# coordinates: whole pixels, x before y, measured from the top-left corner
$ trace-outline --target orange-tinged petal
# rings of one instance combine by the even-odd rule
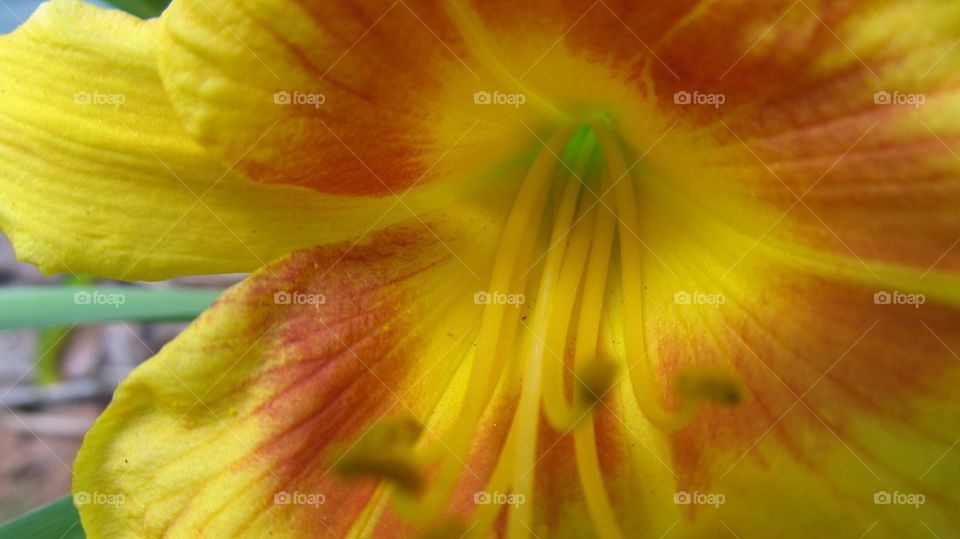
[[[364,3],[315,6],[179,1],[167,15],[160,71],[189,133],[223,162],[238,161],[241,173],[259,182],[296,184],[327,193],[382,195],[426,184],[488,179],[496,168],[533,153],[528,131],[547,132],[550,121],[592,124],[614,181],[614,202],[597,210],[616,212],[620,222],[609,285],[599,277],[605,294],[599,351],[630,368],[594,415],[601,485],[584,480],[584,449],[539,420],[538,354],[511,354],[494,410],[487,410],[443,517],[470,519],[471,499],[506,456],[535,460],[532,511],[514,511],[492,524],[496,533],[528,529],[543,536],[586,535],[606,516],[627,536],[748,534],[782,536],[886,534],[911,535],[919,521],[932,530],[955,530],[957,464],[949,425],[958,410],[948,387],[957,380],[958,251],[957,163],[950,151],[956,107],[949,76],[960,58],[950,45],[957,7],[931,1],[904,37],[889,22],[913,13],[897,2],[684,2],[652,8],[584,2],[530,3],[507,16],[505,4]],[[314,378],[288,366],[287,347],[314,343],[315,320],[289,325],[298,342],[268,343],[282,354],[248,366],[223,383],[234,389],[255,378],[269,389],[243,394],[245,406],[271,406],[268,425],[238,413],[262,463],[202,446],[212,466],[182,459],[165,482],[201,475],[201,496],[183,495],[169,503],[156,488],[150,508],[124,516],[151,526],[227,532],[245,513],[204,493],[275,472],[300,493],[331,488],[351,496],[342,514],[325,513],[336,529],[408,536],[423,530],[396,515],[372,482],[351,488],[324,477],[316,448],[357,440],[378,414],[366,413],[332,436],[321,428],[338,418],[317,413],[329,389],[311,382],[293,386],[321,396],[321,404],[299,393],[277,397],[269,383]],[[448,320],[411,298],[400,320],[372,319],[387,328],[387,345],[425,341],[429,349],[452,323],[469,333],[467,310]],[[413,406],[432,432],[456,422],[460,399],[476,384],[451,366],[449,392],[425,391]],[[128,416],[146,409],[131,395],[139,383],[155,392],[161,366],[184,361],[169,351],[135,377],[101,425],[139,432]],[[693,395],[739,405],[733,409],[707,404],[691,427],[670,436],[656,429],[683,426],[657,404],[663,387],[666,410]],[[488,84],[523,92],[531,107],[477,107],[470,94]],[[380,352],[377,337],[358,334],[362,351],[383,356],[383,379],[420,368],[406,353]],[[452,303],[458,277],[417,257],[418,276],[440,285]],[[169,437],[220,440],[228,427],[204,422],[165,431]],[[929,92],[920,110],[874,102],[877,91]],[[533,428],[522,433],[530,453],[502,450],[512,412]],[[192,331],[230,340],[257,331],[227,330],[216,310]],[[86,451],[113,459],[138,447],[96,436]],[[926,496],[916,513],[873,500],[883,492]],[[253,521],[266,531],[273,515],[300,523],[304,513],[264,505]],[[406,265],[388,260],[365,279],[402,287],[390,271]],[[244,297],[278,286],[263,273],[235,294]],[[375,393],[374,402],[346,400],[344,406],[382,411],[387,393]],[[618,135],[638,163],[612,164]],[[492,242],[462,249],[479,261],[492,252]],[[113,519],[124,510],[93,508],[86,518]],[[386,232],[367,248],[381,255],[392,240]],[[236,393],[223,390],[222,408],[231,416]],[[247,156],[242,151],[261,138],[268,144]],[[273,489],[246,493],[264,504]],[[522,471],[512,470],[513,488],[524,488]],[[292,281],[309,282],[292,261]],[[303,413],[322,426],[298,427]],[[184,367],[196,386],[205,373]],[[169,410],[161,408],[156,422],[169,424]],[[762,484],[772,484],[781,495],[773,500]],[[649,359],[654,370],[648,377],[639,363]],[[596,503],[602,488],[612,506]],[[88,477],[107,460],[87,465]],[[332,363],[323,353],[311,365]]]
[[[698,210],[660,212],[649,206],[641,228],[664,226],[668,219],[674,232],[669,239],[650,238],[649,248],[658,255],[644,263],[645,341],[661,387],[673,388],[678,374],[690,369],[720,368],[739,373],[750,397],[735,408],[707,407],[690,427],[672,436],[670,466],[677,475],[676,490],[707,500],[723,496],[719,509],[703,502],[679,506],[678,527],[697,537],[713,537],[729,526],[735,533],[793,537],[871,533],[891,537],[922,534],[922,521],[935,530],[956,530],[958,456],[949,450],[956,439],[953,419],[960,410],[951,389],[960,375],[958,324],[960,320],[955,297],[891,288],[883,281],[852,280],[834,267],[805,264],[781,251],[753,242]],[[874,503],[875,493],[925,496],[920,509]],[[749,248],[753,256],[740,259]]]
[[[326,196],[294,186],[267,186],[245,180],[219,164],[187,136],[166,96],[154,63],[160,24],[68,0],[45,3],[19,30],[0,39],[0,226],[12,241],[18,256],[48,272],[86,272],[119,279],[158,279],[175,275],[252,270],[294,249],[356,237],[373,228],[412,218],[411,211],[422,211],[423,201],[411,196],[399,203],[394,199],[373,201]]]
[[[425,423],[449,412],[435,405],[471,347],[480,306],[474,304],[474,294],[480,287],[470,271],[485,275],[491,243],[499,233],[501,216],[476,200],[449,213],[426,215],[428,225],[416,222],[379,231],[364,245],[341,244],[297,252],[259,271],[225,295],[187,331],[132,374],[118,389],[115,399],[87,436],[76,465],[75,491],[123,494],[125,504],[81,506],[84,529],[93,536],[128,534],[143,536],[226,536],[255,533],[288,536],[342,536],[364,508],[377,482],[370,480],[344,480],[332,471],[338,449],[350,447],[378,420],[408,414]],[[301,505],[300,496],[312,496]]]
[[[300,184],[327,193],[376,196],[398,193],[443,179],[448,183],[490,178],[494,168],[531,152],[529,133],[517,120],[524,120],[536,129],[539,117],[528,107],[476,105],[474,92],[505,90],[491,85],[487,69],[469,57],[443,3],[428,1],[396,2],[259,2],[178,0],[162,15],[167,38],[159,58],[165,85],[189,132],[211,151],[249,177],[261,182]]]
[[[497,467],[513,457],[507,442],[520,394],[520,372],[512,371],[505,375],[477,429],[475,440],[463,463],[463,471],[442,512],[425,531],[435,531],[451,525],[455,536],[472,537],[506,536],[507,511],[516,504],[532,504],[533,510],[530,531],[540,537],[570,538],[596,536],[597,531],[587,510],[574,447],[573,430],[556,431],[543,422],[536,438],[535,481],[533,499],[517,496],[509,486],[496,480]],[[595,444],[606,490],[609,494],[618,526],[627,537],[659,536],[673,525],[680,516],[671,500],[675,485],[668,442],[638,414],[627,384],[607,394],[596,412]],[[386,537],[416,537],[424,531],[386,503],[373,512],[375,519],[362,521],[351,530]],[[440,402],[440,408],[455,409],[463,392],[451,391]],[[454,416],[439,413],[445,417],[430,425],[440,432]]]
[[[692,200],[757,240],[850,258],[857,263],[859,273],[870,279],[887,267],[908,268],[916,275],[958,271],[960,255],[954,247],[960,235],[960,161],[956,153],[958,101],[954,74],[960,62],[954,43],[959,13],[957,5],[939,2],[784,2],[763,3],[709,2],[654,47],[659,57],[674,73],[655,67],[653,73],[656,107],[676,125],[651,157],[661,168],[647,173],[671,184]],[[641,126],[623,124],[624,135],[642,152],[652,136]]]

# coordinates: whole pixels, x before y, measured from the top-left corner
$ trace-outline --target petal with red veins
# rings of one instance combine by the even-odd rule
[[[766,2],[761,9],[751,3],[722,1],[705,4],[698,17],[691,18],[655,47],[659,56],[678,76],[653,70],[659,114],[678,123],[650,156],[649,178],[669,182],[688,198],[755,239],[809,254],[848,258],[855,263],[850,271],[871,279],[887,270],[933,276],[960,270],[960,211],[960,166],[955,119],[960,112],[955,75],[960,59],[954,44],[960,13],[957,5],[940,2]],[[645,131],[644,126],[624,122],[624,135],[640,153],[661,133]],[[704,98],[721,95],[725,102],[716,106],[675,102],[677,91]]]
[[[0,228],[10,238],[18,257],[48,272],[84,272],[117,279],[150,280],[190,274],[250,271],[295,249],[356,237],[365,231],[412,217],[410,212],[444,203],[442,197],[425,201],[409,195],[400,205],[393,199],[372,200],[329,196],[295,186],[271,186],[248,181],[220,163],[186,134],[166,94],[155,63],[162,32],[159,21],[147,21],[77,1],[59,0],[43,4],[17,31],[0,37]]]
[[[411,414],[425,424],[437,412],[437,402],[471,346],[480,306],[474,304],[474,292],[482,287],[471,272],[486,275],[488,255],[501,227],[501,214],[476,199],[448,213],[426,215],[425,223],[416,221],[377,232],[362,244],[339,244],[300,251],[267,266],[224,295],[185,332],[123,382],[111,404],[87,436],[76,465],[75,491],[123,493],[125,504],[81,506],[82,523],[89,534],[186,535],[232,536],[241,533],[273,533],[296,536],[340,536],[353,525],[377,484],[371,480],[344,480],[331,470],[337,448],[350,446],[380,418]],[[282,503],[284,493],[324,501],[317,504]]]
[[[488,69],[469,54],[443,3],[427,1],[307,2],[259,2],[178,0],[162,15],[167,38],[160,54],[160,66],[167,89],[188,131],[212,152],[250,178],[262,182],[296,184],[327,193],[381,196],[443,181],[457,184],[486,179],[495,168],[532,152],[528,132],[517,120],[538,128],[538,119],[530,107],[488,106],[475,102],[475,92],[505,90],[492,85]]]
[[[888,537],[923,534],[921,520],[935,530],[956,530],[958,455],[949,450],[958,435],[954,424],[960,408],[952,388],[960,377],[960,338],[955,331],[960,320],[955,295],[940,296],[893,288],[882,280],[851,279],[836,266],[821,266],[752,240],[696,207],[659,209],[647,204],[642,229],[671,225],[670,237],[650,237],[649,248],[658,255],[644,262],[645,290],[643,300],[646,345],[656,365],[659,386],[672,388],[678,373],[688,369],[719,368],[739,373],[749,390],[749,399],[735,408],[706,407],[690,427],[670,437],[671,459],[678,491],[726,497],[719,508],[703,505],[679,506],[682,525],[693,537],[711,537],[730,527],[735,533],[791,537],[862,534],[875,523],[872,533]],[[925,496],[920,509],[874,502],[874,495],[882,492]],[[675,398],[673,391],[666,391],[667,403]]]

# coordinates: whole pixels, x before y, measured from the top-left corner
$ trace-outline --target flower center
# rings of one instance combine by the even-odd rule
[[[489,298],[517,296],[531,289],[536,300],[526,316],[508,302],[490,301],[484,306],[468,383],[458,417],[437,443],[413,451],[416,436],[396,436],[390,432],[410,433],[409,421],[381,423],[347,455],[340,459],[340,471],[367,472],[391,481],[400,512],[426,525],[435,525],[458,482],[477,427],[498,383],[507,372],[521,373],[521,395],[509,432],[485,491],[510,494],[525,503],[508,504],[507,532],[511,538],[530,535],[539,423],[542,409],[547,422],[560,433],[573,436],[578,474],[594,526],[601,537],[621,537],[603,481],[595,439],[593,413],[617,383],[630,383],[638,409],[655,427],[670,433],[690,424],[705,401],[733,404],[742,399],[743,387],[732,373],[689,371],[678,377],[673,389],[680,402],[672,411],[663,406],[650,358],[643,343],[642,292],[642,241],[639,235],[636,185],[619,140],[606,124],[600,121],[576,128],[562,128],[547,141],[532,164],[518,192],[501,237],[488,288]],[[606,291],[618,285],[622,293],[623,357],[612,357],[598,346],[601,324],[610,297]],[[462,528],[477,536],[486,536],[504,505],[477,505],[472,521]],[[437,466],[437,473],[426,488],[410,478],[410,470]],[[541,236],[548,238],[540,259],[534,259]],[[530,279],[530,270],[543,261],[538,279]],[[572,371],[573,389],[566,388],[567,370]],[[572,369],[567,363],[568,343],[572,343]],[[399,446],[381,440],[405,440]],[[543,215],[553,216],[544,226]]]

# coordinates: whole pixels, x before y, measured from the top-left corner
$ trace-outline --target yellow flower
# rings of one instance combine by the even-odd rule
[[[73,270],[127,280],[258,269],[124,382],[87,438],[76,464],[74,490],[95,501],[79,507],[89,536],[294,536],[780,537],[949,536],[960,531],[957,381],[960,370],[960,162],[958,92],[960,5],[943,1],[737,0],[655,2],[345,1],[312,2],[176,0],[160,19],[147,22],[66,0],[55,0],[0,43],[0,221],[20,256],[47,271]]]

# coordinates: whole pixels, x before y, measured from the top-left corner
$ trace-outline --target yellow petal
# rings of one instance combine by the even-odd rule
[[[431,1],[238,2],[233,0],[178,0],[163,15],[165,34],[159,57],[161,76],[188,131],[224,163],[237,163],[237,170],[256,181],[302,185],[326,193],[379,196],[440,182],[490,181],[490,170],[534,152],[538,144],[527,129],[541,130],[544,115],[533,101],[509,104],[483,103],[475,100],[477,92],[515,95],[518,90],[494,76],[495,67],[470,51],[450,12],[454,5]]]
[[[675,475],[673,491],[661,492],[659,501],[669,503],[674,493],[689,494],[675,509],[676,529],[695,537],[714,537],[729,528],[739,535],[791,537],[860,535],[872,528],[870,535],[896,537],[922,534],[922,521],[943,532],[956,529],[958,458],[949,448],[956,441],[955,420],[960,409],[954,388],[960,374],[958,325],[960,318],[954,293],[925,295],[912,288],[889,288],[890,281],[857,279],[814,265],[800,265],[780,250],[757,244],[694,206],[656,208],[651,199],[639,229],[671,226],[669,238],[649,237],[648,247],[658,255],[643,262],[645,343],[667,403],[675,401],[678,380],[686,369],[725,369],[739,374],[748,389],[747,398],[734,407],[706,407],[689,428],[670,436],[670,458],[665,461]],[[920,508],[873,503],[875,493],[925,496]],[[660,191],[660,204],[672,196]]]
[[[365,245],[342,244],[300,251],[259,271],[227,293],[193,325],[123,382],[109,407],[87,436],[76,464],[74,492],[122,494],[123,504],[88,504],[80,507],[84,529],[92,536],[123,534],[142,536],[226,537],[244,534],[302,537],[343,536],[366,505],[377,483],[363,477],[346,480],[333,471],[339,451],[359,450],[388,435],[359,438],[380,419],[408,415],[429,426],[423,435],[432,437],[431,415],[449,415],[459,404],[435,406],[474,343],[475,329],[481,306],[474,303],[474,294],[482,286],[470,273],[488,274],[487,257],[499,233],[501,216],[478,205],[464,204],[452,212],[424,216],[431,228],[417,222],[381,230]],[[383,464],[354,454],[349,459],[351,476]]]
[[[933,1],[849,3],[839,7],[828,1],[796,2],[778,0],[759,4],[742,1],[703,3],[676,27],[655,41],[659,58],[677,74],[654,70],[657,109],[674,127],[649,156],[647,178],[664,182],[753,239],[787,248],[849,258],[843,269],[871,280],[884,272],[908,269],[919,287],[937,280],[939,271],[959,273],[960,253],[955,247],[960,234],[960,161],[957,157],[957,120],[960,110],[955,74],[960,65],[960,51],[954,46],[960,9],[956,4]],[[638,122],[623,122],[623,134],[642,153],[663,133]]]
[[[35,264],[46,272],[85,272],[122,279],[157,279],[173,275],[252,270],[294,249],[357,236],[370,229],[411,217],[410,209],[420,204],[413,197],[399,204],[395,199],[365,200],[321,196],[309,190],[288,186],[271,187],[249,182],[229,172],[189,138],[167,100],[154,62],[160,24],[70,0],[44,3],[23,27],[0,40],[0,227],[11,239],[19,258]]]

